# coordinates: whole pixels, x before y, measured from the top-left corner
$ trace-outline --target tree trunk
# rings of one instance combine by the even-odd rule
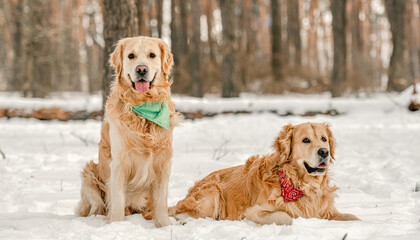
[[[212,33],[213,27],[213,20],[214,22],[213,15],[213,11],[212,0],[208,0],[203,2],[203,5],[206,17],[207,27],[208,42],[209,50],[209,55],[210,61],[212,64],[216,64],[215,47],[216,43]]]
[[[331,85],[330,89],[333,97],[340,97],[343,93],[343,83],[346,79],[346,22],[346,0],[332,0],[331,6],[331,10],[333,18],[332,24],[333,28],[334,62],[332,76]]]
[[[181,1],[179,5],[180,9],[180,18],[181,22],[180,29],[180,34],[179,43],[180,51],[187,57],[189,49],[188,46],[188,24],[187,17],[188,19],[187,12],[187,2],[189,1],[182,0],[178,0]],[[199,22],[197,23],[193,23],[196,24],[200,24]]]
[[[103,0],[103,9],[104,29],[103,33],[105,44],[104,50],[103,67],[104,71],[102,81],[102,90],[103,104],[105,104],[109,93],[111,83],[114,79],[114,75],[112,70],[108,63],[108,59],[114,48],[117,41],[123,38],[130,36],[130,32],[131,33],[135,32],[133,28],[134,27],[133,20],[130,16],[131,16],[129,6],[129,0]],[[138,17],[141,19],[141,16]]]
[[[250,12],[249,21],[250,25],[247,32],[247,54],[258,55],[254,53],[261,51],[258,40],[259,24],[260,11],[259,8],[258,3],[259,5],[258,0],[250,0]],[[257,58],[257,56],[254,56],[255,61]]]
[[[153,37],[157,37],[153,35],[154,27],[153,25],[152,27],[152,21],[157,20],[153,18],[155,13],[153,6],[155,0],[151,0],[151,3],[149,0],[147,4],[146,3],[147,8],[145,13],[144,11],[143,17],[147,23],[148,31],[147,36]]]
[[[45,0],[25,0],[23,4],[28,10],[24,11],[22,28],[25,29],[23,35],[25,63],[23,68],[19,69],[19,71],[23,71],[24,75],[23,74],[24,83],[22,87],[24,95],[27,96],[42,98],[48,95],[52,89],[52,81],[51,77],[52,71],[52,62],[51,58],[52,52],[50,48],[51,44],[50,33],[50,21],[48,12],[52,9],[49,8],[49,1]]]
[[[281,0],[271,0],[271,7],[272,27],[271,31],[272,41],[271,40],[272,50],[271,65],[272,69],[275,82],[276,81],[281,81],[283,78],[283,73],[282,68],[283,70],[282,59],[281,50],[282,48],[281,23],[280,9],[279,2]]]
[[[301,51],[300,22],[299,11],[299,7],[300,1],[298,0],[288,0],[287,3],[288,12],[287,19],[288,44],[289,56],[293,56],[294,58],[293,57],[294,66],[298,66],[301,65],[301,55],[302,55]],[[293,54],[290,52],[293,48],[294,49]]]
[[[415,31],[415,29],[418,29],[418,24],[417,26],[418,21],[415,14],[415,2],[409,2],[408,11],[408,17],[404,19],[407,20],[406,24],[406,32],[408,40],[408,46],[410,69],[411,79],[415,80],[415,79],[419,78],[419,65],[420,67],[419,60],[418,51],[420,47]]]
[[[250,47],[250,42],[253,34],[252,33],[253,23],[251,19],[252,15],[252,0],[240,0],[240,12],[241,14],[239,19],[240,23],[238,27],[240,34],[240,38],[238,39],[239,45],[239,67],[240,81],[243,86],[246,86],[250,78],[252,79],[252,74],[256,72],[253,70],[252,65],[255,55],[254,56],[255,51],[251,52],[249,51]]]
[[[222,51],[223,58],[222,65],[222,97],[239,97],[238,82],[238,72],[237,67],[238,57],[238,46],[237,39],[235,34],[236,28],[235,1],[231,1],[219,0],[220,8],[221,9],[222,25],[223,30],[222,31],[223,38]]]
[[[362,10],[362,4],[363,4],[361,0],[354,0],[351,2],[352,6],[351,12],[352,14],[352,32],[351,30],[352,36],[352,47],[354,52],[360,53],[362,52],[364,44],[363,33],[363,24],[361,21],[359,16]]]
[[[0,79],[7,79],[6,81],[7,85],[6,86],[6,91],[8,87],[9,86],[7,86],[10,80],[8,75],[9,63],[7,53],[5,31],[7,31],[6,17],[4,12],[5,6],[3,5],[8,4],[2,1],[0,1]],[[2,87],[0,86],[0,91],[1,90]],[[0,83],[1,86],[1,80]]]
[[[68,0],[64,2],[64,21],[68,21],[64,23],[63,45],[64,49],[64,54],[58,58],[63,61],[62,67],[61,71],[62,71],[63,78],[61,80],[61,86],[58,88],[65,91],[80,91],[81,89],[79,62],[79,46],[77,38],[75,37],[76,27],[73,23],[75,18],[73,8],[77,5],[77,1],[73,0]]]
[[[87,74],[89,82],[89,93],[93,93],[101,89],[100,87],[101,83],[102,71],[102,63],[97,60],[100,59],[102,61],[103,51],[100,45],[98,45],[96,37],[98,34],[96,31],[97,27],[95,17],[96,12],[92,11],[93,12],[88,13],[89,24],[86,35],[86,38],[90,38],[92,40],[90,45],[86,44],[86,40],[84,41],[86,50],[86,56],[87,60],[85,61],[90,65],[86,69]],[[89,8],[93,8],[92,6]]]
[[[162,32],[163,16],[163,0],[156,0],[157,4],[157,23],[158,37],[161,38],[162,38]]]
[[[309,15],[309,22],[310,28],[308,32],[308,63],[310,67],[310,70],[315,72],[318,76],[320,72],[319,69],[319,62],[318,58],[319,54],[318,47],[318,36],[317,32],[320,27],[316,24],[315,17],[315,12],[319,12],[318,4],[318,0],[312,0],[311,2],[310,0]]]
[[[410,75],[409,66],[409,55],[407,51],[408,45],[407,36],[405,26],[407,22],[405,18],[406,17],[408,1],[394,0],[385,0],[385,5],[387,13],[391,28],[393,48],[388,71],[388,82],[387,91],[401,91],[408,87],[412,80]]]
[[[364,4],[362,0],[352,0],[351,3],[351,7],[349,17],[350,20],[349,23],[351,31],[351,44],[349,44],[351,48],[350,55],[350,60],[348,68],[351,70],[347,76],[348,86],[357,91],[364,88],[374,87],[373,64],[373,60],[369,52],[369,48],[366,45],[370,42],[364,37],[369,37],[368,29],[365,23],[369,20],[364,19],[363,21],[360,17],[362,13],[366,16],[370,16],[368,12],[366,12]]]
[[[191,52],[190,62],[191,76],[191,95],[195,97],[203,97],[202,80],[201,67],[200,62],[201,64],[200,51],[201,51],[200,26],[201,7],[200,0],[192,0],[191,4],[192,12],[191,10],[192,16],[192,22],[195,24],[192,24]]]
[[[178,20],[179,18],[177,13],[176,10],[178,4],[178,0],[171,0],[171,21],[170,25],[171,33],[171,52],[172,50],[175,65],[179,64],[179,37],[179,27]]]
[[[138,26],[137,27],[137,34],[135,35],[148,36],[149,36],[149,26],[148,26],[144,11],[145,5],[147,5],[148,0],[135,0],[137,15]],[[120,1],[122,0],[117,0],[117,2]],[[108,0],[103,0],[106,1]],[[130,0],[125,0],[128,1]]]
[[[23,32],[22,25],[23,17],[23,0],[17,0],[16,6],[13,12],[14,29],[13,38],[13,52],[14,52],[12,76],[11,81],[9,81],[9,89],[13,91],[17,91],[22,89],[23,84],[25,80],[23,75],[22,66],[25,65],[25,61],[23,49],[23,42],[22,38]]]

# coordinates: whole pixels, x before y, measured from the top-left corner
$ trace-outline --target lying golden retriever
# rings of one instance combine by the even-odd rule
[[[115,69],[116,80],[112,83],[110,94],[106,102],[105,113],[99,146],[99,163],[89,162],[82,171],[81,199],[77,211],[78,216],[86,216],[94,214],[106,214],[108,222],[124,220],[125,215],[135,212],[152,215],[157,226],[165,226],[169,224],[167,201],[168,183],[171,166],[173,128],[181,121],[182,116],[175,112],[175,106],[170,97],[170,83],[168,79],[173,63],[173,57],[166,44],[158,39],[146,37],[135,37],[120,40],[110,58],[110,63]]]
[[[245,218],[260,224],[292,224],[292,218],[302,217],[307,218],[318,218],[334,220],[359,220],[355,215],[339,213],[334,206],[334,199],[337,188],[329,185],[328,168],[332,163],[334,157],[335,141],[329,126],[325,124],[315,123],[306,123],[295,126],[289,125],[284,127],[274,143],[275,153],[260,157],[254,156],[248,159],[246,164],[214,172],[196,183],[189,191],[185,199],[178,202],[176,206],[169,209],[171,215],[179,219],[186,217],[201,218],[209,217],[215,219],[239,220]]]

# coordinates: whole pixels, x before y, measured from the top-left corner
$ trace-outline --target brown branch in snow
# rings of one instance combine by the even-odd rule
[[[0,149],[0,154],[4,160],[5,158],[6,160],[6,156],[4,152]]]

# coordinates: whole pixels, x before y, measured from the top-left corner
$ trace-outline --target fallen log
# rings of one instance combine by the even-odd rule
[[[87,111],[66,111],[60,108],[43,108],[35,110],[13,109],[0,109],[0,118],[32,118],[42,120],[57,120],[61,121],[76,120],[86,120],[90,119],[101,120],[102,118],[102,111],[95,111],[91,112]],[[259,113],[268,112],[282,116],[289,116],[295,114],[288,112],[285,114],[280,114],[275,111],[234,111],[212,112],[206,112],[199,110],[197,111],[185,112],[181,112],[185,119],[192,119],[190,120],[212,117],[219,115],[236,114],[244,114]],[[332,109],[325,112],[315,111],[317,112],[311,111],[298,115],[303,116],[326,115],[333,116],[339,115],[339,112],[334,109]]]

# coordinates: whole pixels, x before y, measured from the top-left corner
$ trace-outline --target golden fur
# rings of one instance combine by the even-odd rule
[[[189,216],[195,218],[203,218],[208,217],[221,220],[225,219],[232,220],[238,220],[246,218],[260,224],[292,224],[292,218],[302,217],[307,218],[317,218],[335,220],[358,220],[358,218],[350,214],[339,213],[334,206],[335,192],[337,188],[329,185],[328,168],[322,173],[315,173],[309,174],[306,170],[303,162],[316,167],[320,160],[316,152],[321,148],[327,148],[330,153],[325,162],[327,167],[331,164],[335,149],[335,140],[328,125],[316,123],[306,123],[296,126],[288,125],[283,128],[273,145],[276,152],[265,156],[254,156],[248,159],[246,164],[214,172],[196,183],[189,191],[185,199],[178,202],[176,206],[170,208],[170,215],[180,218]],[[304,192],[304,196],[294,201],[285,203],[281,194],[281,187],[278,174],[279,170],[283,171],[287,181]],[[301,142],[305,138],[310,139],[310,143]]]
[[[125,215],[138,212],[143,214],[149,219],[153,217],[157,226],[164,226],[170,224],[167,209],[167,191],[171,165],[172,149],[172,130],[182,120],[182,116],[175,111],[175,106],[170,97],[170,83],[168,79],[172,66],[173,61],[172,55],[165,43],[158,39],[145,37],[135,37],[120,40],[110,58],[110,63],[115,69],[116,79],[112,84],[110,94],[106,102],[104,118],[99,146],[99,163],[89,162],[83,170],[82,177],[81,200],[76,213],[80,216],[86,216],[94,214],[106,214],[109,221],[123,221]],[[170,129],[166,130],[131,111],[131,106],[154,102],[164,102],[168,103],[171,119]],[[151,78],[155,78],[153,84],[148,92],[144,94],[137,92],[133,87],[130,79],[138,64],[148,65]],[[129,59],[127,55],[135,53],[136,59]],[[154,58],[149,57],[151,52],[155,54]]]

